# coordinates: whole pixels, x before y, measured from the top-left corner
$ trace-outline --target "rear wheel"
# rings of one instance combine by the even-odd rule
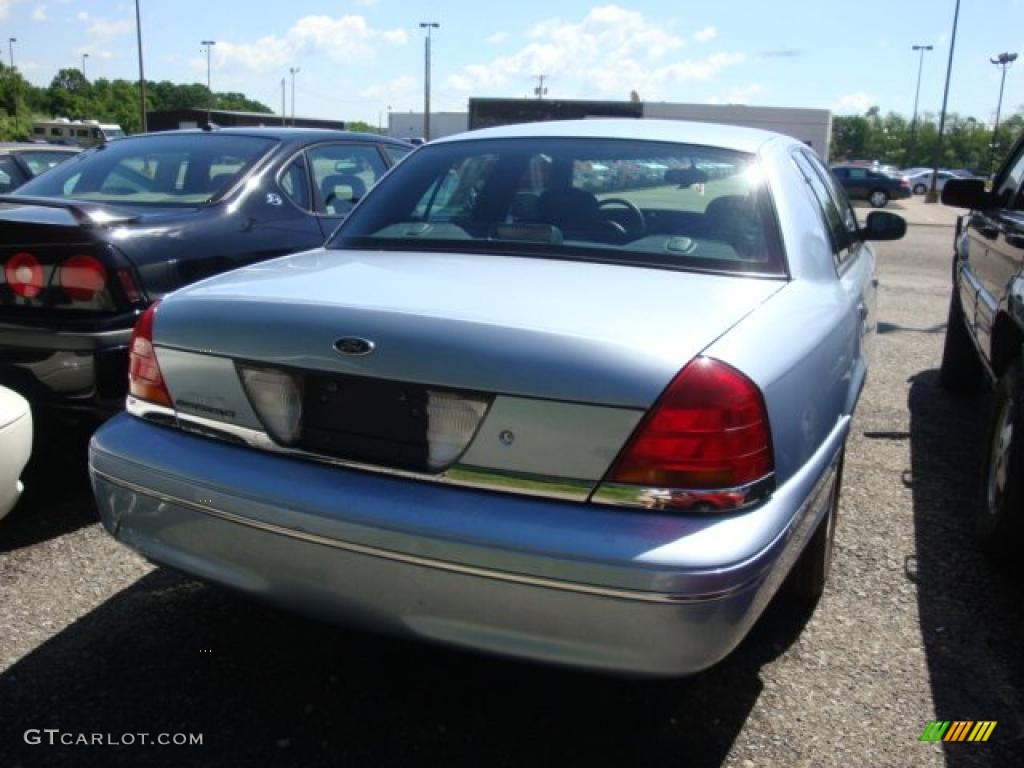
[[[961,394],[975,391],[982,380],[984,371],[966,326],[961,305],[955,287],[950,302],[942,360],[940,370],[940,384],[948,391]]]
[[[883,190],[877,189],[870,192],[868,196],[868,201],[872,207],[879,208],[885,207],[889,200],[889,195]]]
[[[913,193],[917,195],[924,195],[927,191],[926,185],[922,183],[919,183],[913,187]]]
[[[783,589],[789,597],[802,603],[811,604],[815,603],[823,593],[831,567],[842,482],[845,451],[844,447],[839,459],[825,517],[821,520],[806,547],[792,568]]]
[[[979,544],[986,553],[1006,562],[1012,554],[1019,552],[1019,545],[1024,537],[1024,376],[1020,359],[1010,365],[997,384],[993,417],[990,429],[983,481],[982,505],[976,521],[976,534]]]

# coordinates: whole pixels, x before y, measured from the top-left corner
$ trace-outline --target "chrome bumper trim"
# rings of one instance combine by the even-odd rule
[[[431,474],[367,464],[323,455],[281,445],[275,442],[266,432],[199,416],[179,412],[174,409],[140,400],[129,395],[126,401],[126,412],[151,422],[274,453],[352,469],[418,481],[460,486],[474,489],[580,502],[587,500],[597,481],[504,472],[483,467],[456,464],[440,474]]]
[[[552,579],[491,569],[397,552],[323,536],[241,516],[206,504],[201,504],[117,478],[90,466],[93,476],[125,490],[158,499],[163,502],[183,507],[217,519],[292,539],[367,556],[470,576],[495,580],[528,586],[583,594],[596,597],[673,605],[721,600],[742,592],[760,582],[764,574],[763,570],[743,583],[724,590],[702,594],[670,594],[620,589]]]
[[[760,479],[741,487],[713,490],[693,490],[669,488],[656,488],[616,483],[603,483],[594,491],[591,502],[614,506],[708,514],[720,513],[727,514],[745,510],[759,503],[769,496],[774,488],[774,472]],[[714,502],[724,496],[734,502],[731,506],[723,507]]]

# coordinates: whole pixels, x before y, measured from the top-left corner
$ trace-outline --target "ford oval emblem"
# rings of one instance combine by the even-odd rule
[[[337,340],[334,344],[334,348],[338,353],[349,356],[364,356],[373,352],[375,348],[375,344],[369,340],[357,337],[344,337]]]

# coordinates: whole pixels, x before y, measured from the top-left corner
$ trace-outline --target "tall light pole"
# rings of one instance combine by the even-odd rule
[[[207,116],[207,126],[211,125],[211,114],[213,98],[213,94],[211,86],[211,59],[212,49],[216,42],[212,40],[204,40],[200,42],[204,47],[207,59],[207,81],[208,93]]]
[[[282,126],[287,125],[286,96],[286,79],[282,76],[281,83],[281,93],[282,105],[281,112]]]
[[[146,100],[146,90],[143,63],[143,53],[141,23],[139,0],[135,0],[135,4],[137,28],[137,40],[139,71],[140,111],[140,120],[142,133],[147,131]]]
[[[17,81],[13,79],[15,72],[13,49],[13,44],[18,40],[14,37],[9,37],[9,47],[10,67],[12,75],[12,84],[14,85],[15,93],[14,106],[15,104],[15,125],[17,125],[18,117],[18,94]]]
[[[83,78],[87,80],[86,71],[86,60],[90,54],[88,53],[82,53],[82,65],[81,70]]]
[[[949,53],[940,121],[930,187],[925,199],[925,203],[934,203],[938,202],[937,182],[942,150],[947,104],[955,47],[960,1],[956,1],[952,32]]]
[[[295,127],[295,75],[300,72],[300,67],[290,67],[289,70],[291,77],[291,118],[292,126]]]
[[[917,120],[920,90],[923,65],[923,57],[925,52],[933,50],[933,45],[913,45],[912,50],[919,52],[919,65],[917,77],[913,115],[911,127],[911,133],[910,148],[908,154],[912,155],[916,145]]]
[[[430,92],[431,70],[431,29],[440,27],[439,23],[433,22],[421,22],[419,26],[427,30],[425,41],[425,72],[424,95],[425,100],[424,109],[424,141],[429,141],[431,137],[430,124]]]
[[[996,148],[999,124],[1001,115],[1001,106],[1005,83],[1006,71],[1018,57],[1018,53],[1011,53],[1005,52],[990,60],[992,63],[1000,67],[1002,71],[1000,88],[995,121],[992,137],[990,164],[990,172],[994,171],[996,159]]]

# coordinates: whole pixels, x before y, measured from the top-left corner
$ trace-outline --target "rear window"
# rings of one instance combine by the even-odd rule
[[[195,205],[215,201],[225,192],[262,156],[275,144],[277,140],[259,137],[206,134],[170,134],[122,139],[80,154],[25,185],[18,192],[22,194],[117,203],[161,205]]]
[[[759,162],[753,155],[710,147],[613,139],[551,139],[531,138],[451,142],[425,146],[407,158],[374,189],[337,232],[328,247],[342,249],[444,250],[592,260],[663,267],[782,276],[786,272],[773,211]]]

